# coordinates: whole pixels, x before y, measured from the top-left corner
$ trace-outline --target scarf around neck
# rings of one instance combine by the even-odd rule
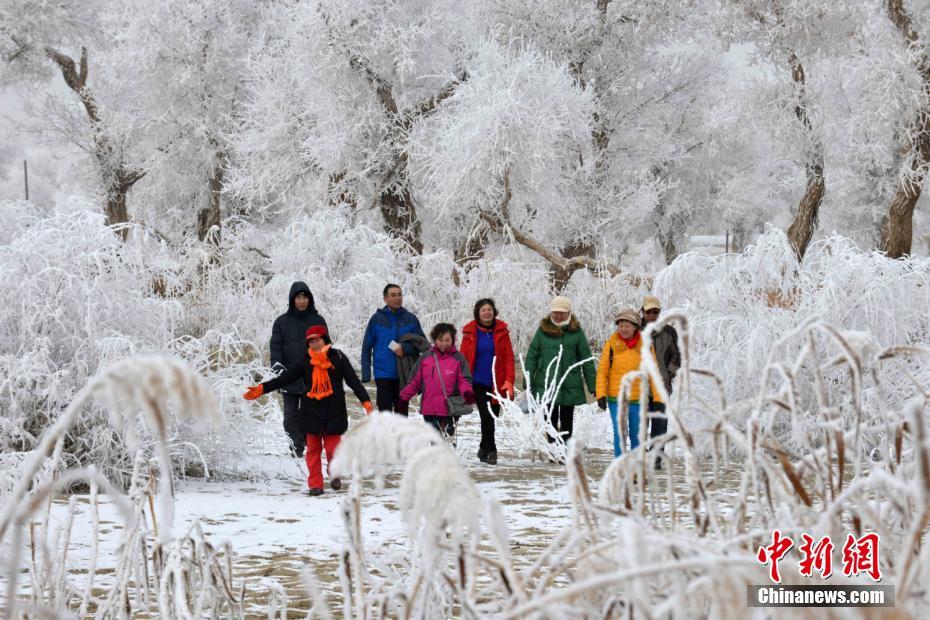
[[[630,339],[624,339],[618,332],[618,337],[621,341],[625,343],[628,349],[635,349],[640,339],[640,334],[637,330]]]
[[[315,399],[319,400],[330,396],[333,392],[331,381],[328,372],[328,370],[334,367],[328,355],[331,345],[326,345],[319,351],[314,351],[308,348],[312,368],[311,385],[311,390],[305,395],[311,399]]]

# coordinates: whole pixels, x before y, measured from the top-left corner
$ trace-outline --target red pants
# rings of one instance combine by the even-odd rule
[[[340,443],[341,435],[321,435],[306,434],[307,447],[305,455],[306,463],[309,471],[308,484],[309,488],[316,488],[323,489],[324,487],[321,458],[323,450],[325,449],[327,460],[327,474],[329,474],[330,465],[334,458],[336,449]]]

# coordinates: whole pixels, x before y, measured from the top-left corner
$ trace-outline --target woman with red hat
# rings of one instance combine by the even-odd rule
[[[292,365],[282,374],[274,379],[248,388],[243,396],[249,401],[288,385],[301,378],[310,390],[301,396],[299,406],[298,429],[306,434],[307,443],[306,460],[309,471],[308,483],[310,496],[322,495],[324,483],[321,460],[322,453],[325,449],[328,464],[332,462],[342,434],[349,428],[343,381],[350,387],[369,415],[373,409],[370,397],[345,354],[331,346],[326,326],[314,325],[306,331],[307,354],[303,360]],[[335,490],[341,489],[341,479],[333,478],[330,486]]]

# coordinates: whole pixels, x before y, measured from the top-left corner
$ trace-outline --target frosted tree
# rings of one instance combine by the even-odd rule
[[[792,0],[733,0],[728,7],[735,12],[728,18],[725,38],[752,45],[754,61],[775,70],[776,92],[768,92],[780,109],[768,116],[781,124],[781,134],[787,136],[789,142],[783,147],[804,170],[804,188],[787,230],[788,239],[799,261],[803,258],[816,230],[826,190],[825,161],[827,123],[836,119],[830,117],[838,99],[825,101],[823,94],[811,92],[808,74],[812,66],[821,71],[829,71],[830,63],[840,61],[840,56],[849,54],[848,31],[856,27],[861,17],[846,2],[828,6]],[[792,120],[784,112],[791,109]],[[791,82],[784,83],[786,76]]]
[[[102,109],[97,92],[89,81],[91,75],[88,46],[95,43],[94,50],[108,46],[108,32],[96,13],[108,10],[108,2],[80,3],[53,2],[39,11],[33,3],[15,0],[0,19],[1,52],[0,82],[34,83],[51,77],[52,68],[58,70],[70,90],[75,93],[85,117],[86,129],[72,134],[94,158],[105,198],[104,211],[109,225],[120,225],[129,221],[127,194],[146,173],[126,156],[124,136],[116,132],[109,124],[106,111]],[[66,50],[79,48],[79,56]],[[124,239],[127,232],[124,227],[120,232]]]
[[[113,55],[114,78],[109,85],[120,107],[119,119],[129,130],[139,128],[135,149],[149,174],[144,190],[149,218],[185,231],[195,220],[197,240],[218,243],[222,216],[221,203],[233,154],[231,144],[237,131],[239,106],[249,93],[246,78],[250,53],[264,41],[261,33],[264,15],[250,2],[210,3],[174,0],[154,6],[144,3],[127,3],[112,19],[126,24],[118,39],[117,53]]]
[[[572,144],[564,155],[574,165],[561,167],[561,192],[549,198],[560,206],[552,210],[534,206],[538,227],[548,226],[557,236],[548,238],[538,230],[509,228],[514,240],[539,253],[550,265],[555,287],[562,287],[576,270],[604,266],[611,272],[619,272],[616,258],[641,238],[666,233],[663,243],[672,259],[676,253],[672,239],[680,230],[670,231],[669,222],[680,217],[666,211],[665,194],[677,183],[677,172],[703,143],[702,130],[707,124],[697,111],[702,96],[713,85],[716,68],[709,55],[696,46],[689,49],[673,43],[676,33],[685,32],[687,15],[700,21],[703,12],[687,12],[673,3],[634,4],[589,1],[532,3],[504,2],[486,5],[478,12],[495,41],[504,48],[513,45],[509,42],[521,39],[539,51],[539,55],[561,67],[576,88],[592,101],[587,110],[585,145]],[[571,204],[572,215],[565,215],[564,204]],[[528,88],[511,81],[512,87]],[[695,31],[693,21],[686,31]]]
[[[533,47],[516,43],[510,48],[485,40],[469,63],[469,81],[455,92],[433,117],[419,126],[413,137],[415,178],[420,179],[432,216],[443,222],[458,240],[474,239],[491,232],[505,235],[542,256],[554,266],[567,266],[568,262],[555,248],[570,242],[572,233],[586,226],[587,212],[571,196],[576,175],[584,175],[590,156],[590,120],[593,109],[590,93],[578,87],[564,66],[558,66]]]
[[[885,4],[888,17],[902,38],[914,71],[918,78],[912,97],[912,108],[907,111],[909,120],[901,149],[907,154],[899,175],[898,186],[890,200],[886,224],[883,231],[881,247],[891,258],[899,258],[911,251],[914,209],[921,195],[930,160],[930,54],[926,42],[927,32],[930,28],[930,9],[918,2],[912,2],[910,9],[903,0],[887,0]]]
[[[284,174],[274,174],[274,181],[251,182],[237,175],[236,186],[251,194],[264,194],[270,186],[276,194],[306,182],[325,186],[316,194],[332,202],[348,202],[363,212],[380,212],[386,230],[418,254],[424,246],[415,188],[410,185],[408,136],[418,122],[430,115],[467,79],[464,62],[467,38],[452,3],[442,0],[407,2],[377,0],[357,3],[323,2],[313,6],[298,4],[275,12],[274,27],[277,34],[257,60],[256,99],[250,103],[239,148],[248,160],[243,164],[252,171],[270,162],[256,147],[262,143],[271,144],[275,158],[291,160]],[[270,121],[281,121],[288,128],[268,126]]]

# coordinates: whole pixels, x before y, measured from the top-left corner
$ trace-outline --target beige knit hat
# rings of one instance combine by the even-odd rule
[[[660,300],[656,297],[651,295],[644,297],[642,305],[643,310],[656,309],[661,309],[661,304]]]
[[[632,308],[623,308],[618,314],[615,323],[619,323],[621,321],[626,321],[633,324],[637,327],[641,326],[640,316],[638,312]]]
[[[550,304],[550,312],[572,312],[572,306],[571,301],[566,297],[562,296],[558,296],[553,298]]]

